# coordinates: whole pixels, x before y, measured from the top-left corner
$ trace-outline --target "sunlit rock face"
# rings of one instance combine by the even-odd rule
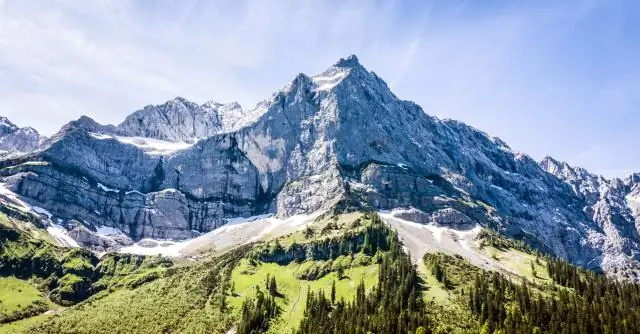
[[[34,150],[40,146],[45,139],[45,137],[41,136],[35,129],[28,127],[21,128],[17,126],[5,117],[0,117],[0,152],[4,152],[4,154],[19,152],[29,152]]]
[[[121,230],[134,240],[143,238],[188,239],[223,225],[228,218],[271,213],[283,217],[336,207],[346,210],[379,210],[403,208],[420,210],[420,221],[454,227],[481,224],[522,240],[583,266],[630,277],[637,275],[639,254],[640,177],[635,175],[623,180],[608,180],[549,158],[539,163],[524,154],[511,150],[504,142],[460,122],[431,117],[416,104],[396,97],[380,77],[364,68],[355,56],[340,60],[318,76],[297,75],[294,80],[251,109],[244,110],[236,103],[223,104],[212,101],[200,105],[181,98],[134,112],[121,125],[101,125],[86,117],[70,123],[53,136],[37,145],[35,151],[2,158],[0,176],[6,188],[22,196],[26,202],[46,209],[63,223],[72,220],[91,226],[110,226]],[[101,244],[83,232],[84,239]]]

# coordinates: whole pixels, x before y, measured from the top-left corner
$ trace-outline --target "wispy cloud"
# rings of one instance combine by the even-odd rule
[[[89,114],[102,121],[117,122],[127,114],[148,103],[159,103],[176,95],[182,95],[200,101],[210,98],[225,100],[239,100],[244,104],[253,104],[289,80],[298,72],[307,69],[319,71],[340,57],[368,48],[372,37],[384,38],[382,49],[395,49],[401,47],[383,35],[383,29],[393,27],[383,11],[393,10],[393,2],[366,3],[358,2],[302,2],[285,0],[276,3],[258,0],[217,2],[188,0],[156,2],[112,1],[15,1],[8,2],[0,15],[0,70],[3,77],[12,79],[2,86],[10,86],[0,94],[0,107],[3,113],[23,123],[30,123],[48,133],[53,132],[72,115]],[[36,117],[32,115],[42,112],[47,100],[51,106],[46,114]],[[19,97],[32,96],[31,100],[23,100]]]
[[[102,122],[117,123],[134,110],[150,103],[160,103],[178,95],[201,102],[212,98],[223,101],[237,100],[247,108],[293,78],[298,72],[319,73],[339,58],[355,53],[368,68],[387,79],[399,97],[419,102],[428,113],[462,120],[508,141],[512,147],[532,154],[536,159],[548,153],[563,159],[574,159],[597,172],[621,166],[640,166],[640,159],[623,154],[635,149],[625,138],[636,134],[629,124],[638,124],[640,66],[635,59],[640,49],[637,43],[639,17],[633,17],[636,2],[620,0],[510,2],[499,6],[485,1],[359,1],[233,0],[210,1],[184,0],[145,1],[121,0],[0,0],[0,112],[21,124],[28,124],[50,134],[68,121],[85,113]],[[582,159],[575,154],[599,143],[614,152],[610,145],[621,147],[618,165],[600,163],[598,158]]]

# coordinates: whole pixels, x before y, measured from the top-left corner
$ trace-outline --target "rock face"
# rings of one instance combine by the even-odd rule
[[[48,209],[56,218],[119,228],[135,240],[145,237],[183,239],[220,227],[227,218],[271,212],[283,217],[331,207],[381,209],[412,207],[424,213],[424,220],[453,226],[479,223],[527,241],[581,265],[633,277],[638,271],[640,188],[637,175],[625,180],[607,180],[547,159],[540,164],[524,154],[512,151],[504,142],[462,123],[430,117],[417,104],[398,99],[376,74],[365,69],[353,55],[316,76],[298,75],[292,82],[246,113],[236,104],[207,103],[200,105],[178,98],[159,106],[149,106],[131,115],[119,126],[104,126],[84,117],[65,126],[36,152],[0,159],[2,183],[29,203]]]
[[[11,152],[29,152],[34,150],[40,146],[45,139],[45,138],[38,133],[35,129],[28,127],[20,128],[14,124],[5,117],[0,117],[0,151]]]
[[[623,180],[617,178],[609,180],[601,176],[594,175],[581,168],[571,166],[566,163],[557,161],[547,156],[540,164],[545,170],[561,179],[571,187],[575,196],[579,197],[586,204],[582,211],[604,232],[605,238],[598,236],[597,242],[601,242],[604,249],[601,265],[605,271],[622,271],[621,274],[637,278],[637,274],[629,264],[637,262],[640,257],[640,238],[638,233],[640,229],[640,174],[634,174]]]
[[[241,124],[242,109],[238,103],[223,104],[211,101],[201,106],[183,98],[178,97],[161,105],[150,105],[130,115],[115,129],[116,133],[125,136],[154,138],[169,141],[195,142],[199,139],[206,138],[221,132],[228,132],[234,129],[236,124]]]

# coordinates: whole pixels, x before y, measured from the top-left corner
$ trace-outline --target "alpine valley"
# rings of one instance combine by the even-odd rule
[[[70,122],[48,139],[31,128],[20,128],[4,117],[0,121],[0,333],[542,333],[639,333],[640,323],[640,174],[610,180],[548,157],[539,162],[511,148],[501,140],[458,121],[433,118],[414,103],[397,98],[382,79],[362,66],[356,56],[349,56],[315,77],[302,74],[250,110],[235,103],[195,103],[179,97],[159,105],[149,105],[131,114],[120,125],[102,125],[86,116]]]

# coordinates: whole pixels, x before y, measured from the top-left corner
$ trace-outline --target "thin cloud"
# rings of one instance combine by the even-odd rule
[[[515,2],[498,7],[484,2],[316,1],[279,0],[209,1],[46,0],[0,0],[0,113],[23,125],[31,125],[49,135],[63,124],[85,113],[103,123],[117,123],[136,109],[180,96],[200,102],[214,98],[224,102],[239,101],[246,109],[267,96],[301,72],[315,75],[340,58],[356,53],[364,65],[389,81],[398,97],[418,102],[428,113],[461,120],[507,141],[511,146],[538,158],[549,154],[568,161],[587,146],[604,143],[609,151],[620,151],[619,166],[640,165],[640,158],[623,153],[634,149],[619,133],[633,135],[629,124],[640,121],[637,111],[638,78],[640,70],[635,59],[640,47],[623,29],[604,28],[633,24],[632,9],[617,15],[607,15],[616,4],[604,0],[557,2]],[[617,168],[600,160],[572,159],[595,172]],[[635,2],[627,1],[624,5],[633,7]]]

